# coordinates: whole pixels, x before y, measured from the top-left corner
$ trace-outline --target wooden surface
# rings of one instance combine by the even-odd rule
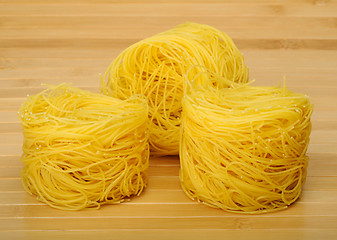
[[[218,0],[159,0],[135,1],[81,0],[0,0],[0,239],[53,239],[61,237],[67,239],[246,239],[337,239],[337,35],[337,1],[291,0],[244,1]],[[178,177],[179,162],[177,157],[151,159],[149,186],[141,196],[121,205],[104,206],[99,210],[88,210],[73,212],[56,210],[42,204],[24,192],[20,182],[20,169],[22,165],[19,159],[21,153],[22,135],[16,112],[27,94],[33,94],[42,90],[41,83],[52,83],[71,82],[76,86],[98,92],[99,79],[98,74],[103,72],[115,56],[127,46],[143,38],[172,27],[185,21],[193,21],[212,25],[228,33],[243,53],[250,71],[251,79],[256,79],[255,85],[273,85],[281,83],[283,76],[287,76],[287,85],[294,91],[308,94],[314,104],[313,129],[308,153],[310,157],[307,181],[301,198],[287,210],[269,214],[251,216],[227,213],[189,200],[181,190]]]

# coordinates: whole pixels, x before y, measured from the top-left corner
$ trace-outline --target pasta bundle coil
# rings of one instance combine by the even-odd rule
[[[248,82],[248,70],[244,62],[244,58],[237,48],[232,40],[224,33],[210,26],[193,23],[186,23],[138,42],[124,50],[110,65],[102,78],[101,85],[101,89],[102,93],[115,97],[126,99],[135,94],[141,94],[147,97],[149,107],[150,131],[149,141],[152,155],[171,155],[178,154],[179,148],[179,134],[181,110],[181,102],[184,92],[184,76],[191,66],[201,66],[206,68],[225,78],[230,82],[243,83]],[[203,68],[193,68],[193,74],[203,71]],[[230,87],[226,83],[223,87]]]
[[[92,93],[63,84],[57,86],[53,86],[36,95],[28,97],[21,107],[19,113],[19,118],[23,127],[24,140],[22,160],[24,164],[22,171],[22,183],[27,192],[36,195],[39,200],[55,208],[70,210],[76,210],[88,207],[98,208],[103,204],[121,202],[125,198],[142,192],[147,183],[147,173],[149,154],[148,135],[147,131],[148,123],[148,113],[146,101],[136,96],[125,101],[98,94]]]
[[[247,85],[236,88],[218,89],[211,87],[193,87],[183,100],[183,109],[180,154],[180,161],[181,165],[180,176],[182,186],[186,194],[192,199],[196,199],[210,206],[233,212],[250,213],[269,212],[285,208],[296,200],[300,195],[302,187],[305,181],[308,159],[306,155],[311,129],[310,119],[313,108],[306,95],[294,93],[284,87],[257,87]]]

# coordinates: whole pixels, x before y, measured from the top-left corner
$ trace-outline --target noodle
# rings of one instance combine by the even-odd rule
[[[24,166],[21,173],[23,186],[28,193],[36,195],[39,200],[55,208],[69,210],[79,210],[87,207],[98,208],[103,204],[120,203],[124,198],[135,194],[139,195],[145,187],[147,182],[147,173],[149,154],[148,136],[147,132],[148,112],[146,103],[143,99],[136,96],[124,101],[106,96],[89,92],[63,84],[47,89],[36,95],[28,97],[21,107],[19,113],[19,118],[23,127],[24,138],[22,159]]]
[[[251,213],[269,212],[285,208],[299,198],[305,180],[308,159],[306,155],[311,129],[310,119],[313,109],[306,95],[291,92],[284,87],[257,87],[246,85],[233,88],[221,89],[208,86],[194,85],[183,98],[183,108],[180,153],[180,161],[181,165],[180,178],[183,189],[191,199],[196,199],[210,206],[232,212]]]
[[[126,99],[135,94],[140,94],[146,96],[149,107],[150,131],[149,139],[152,155],[171,155],[178,154],[179,146],[180,117],[182,108],[181,102],[184,92],[184,75],[191,66],[202,66],[199,68],[195,67],[190,74],[198,74],[205,67],[228,80],[229,84],[226,84],[222,87],[229,87],[231,82],[246,83],[248,79],[248,70],[244,63],[243,57],[230,38],[224,33],[210,26],[193,23],[180,24],[174,28],[143,40],[127,48],[111,63],[101,80],[101,90],[104,94],[122,99]]]

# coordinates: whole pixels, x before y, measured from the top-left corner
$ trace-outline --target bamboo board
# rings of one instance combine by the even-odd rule
[[[119,1],[63,0],[0,0],[0,239],[117,239],[256,239],[337,239],[337,44],[337,1],[292,0],[244,0],[240,1],[226,0],[172,0]],[[179,157],[152,158],[150,162],[150,177],[148,187],[142,195],[120,205],[103,206],[100,210],[89,210],[70,212],[53,209],[39,202],[23,190],[20,182],[22,131],[16,115],[19,107],[27,95],[37,93],[43,89],[40,83],[55,84],[63,82],[72,82],[74,86],[98,92],[99,76],[118,53],[131,44],[143,38],[165,30],[185,21],[191,21],[213,25],[229,34],[243,53],[250,71],[250,79],[256,79],[255,85],[279,85],[286,75],[288,86],[291,90],[308,94],[314,104],[313,129],[308,153],[310,158],[307,181],[300,199],[286,210],[275,213],[251,216],[227,213],[189,200],[181,189],[178,176],[179,166]]]

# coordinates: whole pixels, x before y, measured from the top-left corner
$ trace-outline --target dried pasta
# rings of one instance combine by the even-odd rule
[[[308,159],[306,155],[311,129],[310,119],[313,109],[307,96],[303,94],[294,93],[284,87],[259,87],[248,85],[237,86],[233,88],[220,89],[207,85],[191,85],[182,101],[183,108],[180,153],[180,178],[183,189],[190,198],[200,201],[210,206],[232,212],[247,213],[258,213],[269,212],[283,209],[294,202],[300,196],[302,187],[305,181]],[[209,77],[210,81],[215,81],[210,74],[203,74]],[[195,80],[199,80],[198,76]]]
[[[28,97],[22,105],[18,114],[23,128],[24,138],[22,160],[24,164],[21,175],[24,188],[28,193],[36,195],[39,200],[55,208],[69,210],[77,210],[85,208],[98,208],[103,204],[120,203],[126,197],[140,194],[146,186],[149,155],[148,135],[147,131],[148,125],[148,111],[146,102],[143,97],[134,96],[126,100],[122,100],[81,90],[65,84],[52,86],[38,94]]]
[[[150,131],[149,141],[152,155],[174,155],[179,153],[179,136],[181,109],[181,102],[184,92],[184,75],[193,66],[201,66],[201,68],[194,67],[190,74],[197,74],[205,67],[231,82],[244,83],[248,82],[248,69],[244,63],[244,59],[232,40],[224,33],[210,26],[194,23],[185,23],[136,43],[123,51],[110,65],[102,77],[101,86],[101,92],[107,95],[124,99],[136,94],[141,94],[147,97],[149,107]],[[228,83],[223,87],[229,87]]]

